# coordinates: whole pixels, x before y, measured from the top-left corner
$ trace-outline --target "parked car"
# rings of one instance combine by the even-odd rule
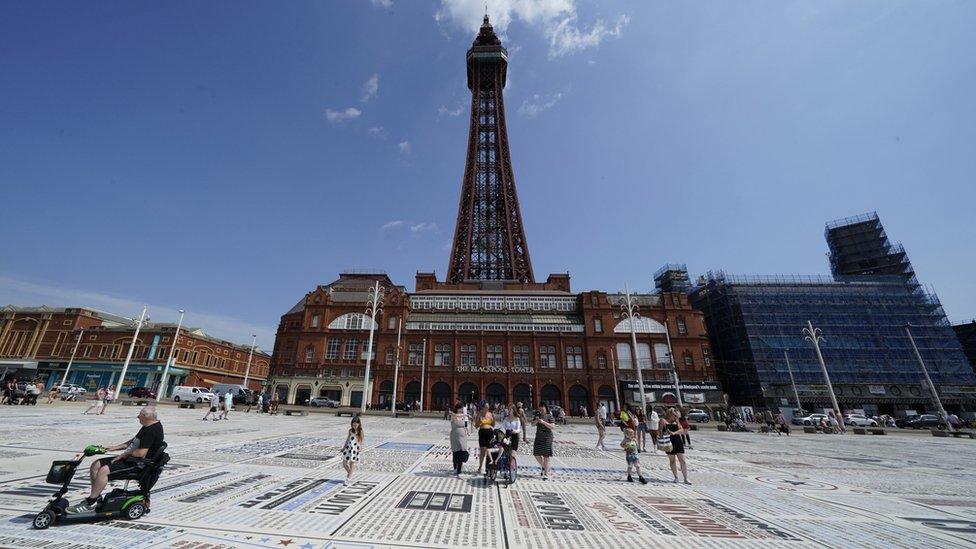
[[[860,414],[846,414],[844,417],[844,421],[845,425],[861,427],[877,427],[879,422]]]
[[[687,419],[690,421],[694,421],[699,423],[706,422],[710,422],[710,415],[706,411],[699,409],[690,409],[687,415]]]
[[[87,392],[85,388],[74,384],[66,384],[62,385],[59,385],[57,389],[59,393],[74,393],[79,395],[83,395]]]
[[[904,425],[905,428],[919,429],[922,428],[940,428],[942,425],[942,421],[938,416],[931,414],[924,414],[913,416],[907,420]]]
[[[312,407],[317,407],[336,408],[339,406],[339,402],[328,398],[329,397],[323,397],[314,397],[309,400],[309,405]]]
[[[205,401],[209,401],[215,394],[203,387],[183,386],[178,386],[174,388],[173,402],[179,402],[183,401],[201,403]]]
[[[827,415],[819,413],[814,413],[800,419],[801,424],[805,426],[815,426],[820,424],[821,420],[825,419],[829,420]]]
[[[156,398],[156,393],[150,389],[146,387],[133,387],[128,391],[128,395],[133,398],[143,398],[152,399]]]

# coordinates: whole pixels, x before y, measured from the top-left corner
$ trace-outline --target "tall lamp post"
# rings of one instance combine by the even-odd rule
[[[837,401],[821,351],[819,343],[824,340],[821,330],[812,326],[812,322],[808,320],[807,327],[802,330],[805,339],[813,343],[827,386],[833,407],[835,416],[840,415],[840,408]]]
[[[114,396],[114,400],[118,400],[124,383],[124,379],[134,351],[135,344],[142,326],[149,321],[146,315],[147,315],[148,307],[144,306],[139,320],[136,327],[122,370]]]
[[[640,317],[636,300],[632,297],[629,291],[629,287],[625,283],[625,298],[620,304],[620,308],[623,315],[629,319],[633,358],[636,367],[641,399],[641,406],[646,409],[646,398],[645,394],[641,367],[638,356],[635,327],[635,323]]]
[[[245,389],[248,389],[249,370],[251,365],[254,350],[256,346],[256,334],[252,334],[252,344],[249,353],[243,384]]]
[[[172,342],[170,351],[161,379],[160,385],[157,391],[156,401],[159,402],[161,398],[165,395],[169,369],[171,364],[175,364],[175,355],[177,342],[185,313],[184,309],[179,310],[180,315],[177,327]]]
[[[396,408],[397,390],[399,370],[400,365],[401,341],[402,317],[398,319],[398,326],[395,363],[395,369],[392,400],[391,407],[391,412],[394,417],[396,417]]]
[[[361,406],[361,413],[365,413],[369,396],[369,378],[371,361],[373,353],[372,349],[373,345],[374,331],[376,324],[375,320],[378,313],[382,309],[382,305],[384,297],[384,289],[380,286],[378,281],[376,281],[374,287],[369,290],[367,301],[366,315],[370,316],[371,320],[370,327],[367,350],[366,365],[364,378],[363,395]]]
[[[422,365],[421,384],[419,407],[419,411],[423,411],[424,390],[425,382],[426,353],[426,352],[426,338],[423,339],[421,361]]]
[[[953,426],[948,423],[948,415],[941,402],[941,400],[931,379],[917,347],[911,331],[911,323],[904,325],[905,331],[910,341],[916,357],[921,367],[934,400],[937,406],[941,420],[948,426],[949,430],[953,430]]]
[[[77,351],[85,331],[83,328],[78,335],[78,337],[67,366],[61,385],[66,385],[67,383],[68,375]]]
[[[795,382],[788,354],[788,349],[784,349],[784,356],[786,363],[792,387],[797,404],[797,409],[802,411],[802,407]]]
[[[616,362],[613,344],[611,342],[610,351],[611,367],[616,400],[615,404],[618,412],[621,408],[621,404],[619,388],[619,384],[617,378],[616,366]]]
[[[666,317],[664,324],[667,344],[668,346],[668,353],[675,390],[679,410],[683,410],[683,405],[679,383],[679,379],[673,354],[673,349],[671,343],[668,322]]]

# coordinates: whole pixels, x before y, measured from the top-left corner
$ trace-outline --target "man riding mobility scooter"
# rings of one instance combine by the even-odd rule
[[[34,517],[33,526],[37,529],[44,529],[55,523],[123,518],[134,520],[149,512],[149,493],[159,477],[162,468],[169,460],[169,456],[164,451],[167,445],[163,443],[154,454],[138,461],[137,466],[112,480],[125,480],[125,487],[114,489],[100,498],[92,510],[80,513],[67,513],[69,502],[65,497],[77,468],[85,458],[106,453],[106,448],[89,444],[82,454],[75,460],[53,462],[46,478],[46,483],[62,485],[45,508]],[[128,490],[129,481],[137,481],[138,489]]]

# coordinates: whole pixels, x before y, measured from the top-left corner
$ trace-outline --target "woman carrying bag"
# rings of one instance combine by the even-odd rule
[[[461,404],[457,402],[454,406],[451,416],[451,431],[450,436],[451,448],[453,455],[453,464],[456,475],[460,475],[463,463],[467,461],[469,456],[467,449],[467,438],[469,434],[468,423],[466,415]]]

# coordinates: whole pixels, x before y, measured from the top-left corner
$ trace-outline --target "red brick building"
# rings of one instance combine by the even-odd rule
[[[41,378],[48,387],[61,382],[76,343],[78,347],[67,381],[89,388],[116,384],[133,337],[135,320],[85,308],[20,307],[7,306],[0,309],[0,373],[25,378]],[[167,385],[170,390],[177,385],[211,386],[215,383],[243,383],[250,346],[234,344],[208,335],[200,329],[184,326],[180,331]],[[123,387],[146,386],[157,390],[170,352],[177,325],[165,323],[149,323],[141,329]],[[248,374],[248,386],[258,390],[268,375],[271,357],[256,348]]]

